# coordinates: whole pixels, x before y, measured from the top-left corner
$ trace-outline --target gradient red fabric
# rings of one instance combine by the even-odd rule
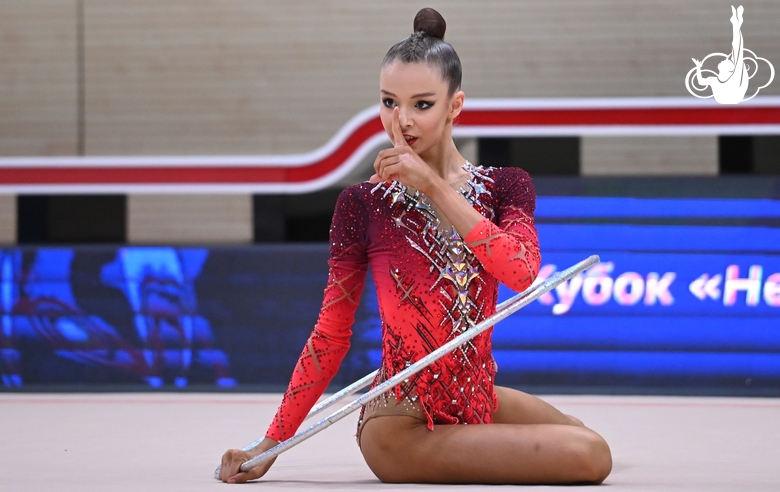
[[[382,326],[382,362],[376,384],[400,371],[495,312],[499,281],[519,292],[533,284],[541,261],[537,234],[534,226],[535,192],[529,174],[518,168],[483,168],[466,165],[472,176],[460,192],[485,218],[464,238],[441,224],[433,204],[422,194],[410,192],[398,183],[373,185],[368,182],[346,188],[338,199],[330,232],[330,273],[318,322],[305,346],[278,411],[266,435],[280,441],[291,437],[329,384],[349,348],[351,329],[368,265],[374,277]],[[432,430],[434,424],[489,423],[497,404],[493,386],[495,367],[491,351],[491,330],[487,330],[394,389],[394,397],[420,403]]]

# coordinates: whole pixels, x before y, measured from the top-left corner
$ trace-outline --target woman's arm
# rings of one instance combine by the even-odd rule
[[[376,174],[369,179],[371,183],[396,180],[407,186],[410,186],[424,193],[450,221],[457,231],[463,238],[483,217],[467,201],[440,176],[435,173],[405,141],[400,125],[398,108],[393,109],[391,126],[394,147],[380,151],[374,164]]]
[[[463,196],[463,195],[439,177],[435,176],[433,183],[425,192],[429,199],[436,205],[439,210],[450,222],[461,236],[465,238],[485,217],[480,214]]]
[[[537,274],[540,261],[538,241],[532,218],[535,205],[535,195],[532,182],[526,172],[518,169],[501,170],[501,181],[496,183],[495,192],[501,194],[501,209],[497,215],[499,222],[497,226],[484,217],[457,191],[427,165],[405,141],[400,128],[398,109],[394,107],[392,125],[392,130],[395,147],[380,151],[374,165],[376,173],[370,180],[374,183],[384,180],[397,180],[422,192],[429,198],[452,224],[489,272],[512,289],[520,291],[531,285]]]
[[[367,260],[365,244],[365,223],[356,213],[365,210],[365,204],[361,203],[358,188],[352,187],[342,191],[337,202],[330,231],[331,254],[329,276],[318,320],[298,360],[282,402],[266,434],[268,438],[281,441],[293,436],[311,408],[321,396],[336,373],[350,345],[351,329],[364,285],[367,269]]]
[[[518,292],[524,290],[532,284],[539,270],[540,258],[538,239],[533,220],[533,205],[535,196],[531,197],[529,206],[526,198],[528,194],[522,191],[522,187],[530,188],[533,196],[533,188],[529,176],[524,171],[511,170],[516,179],[505,179],[495,187],[497,192],[510,197],[499,212],[499,225],[494,224],[482,215],[456,190],[437,175],[425,193],[436,205],[452,224],[486,269],[501,282]]]
[[[362,219],[354,213],[365,208],[363,204],[357,203],[357,190],[348,187],[340,196],[336,206],[330,234],[331,252],[329,276],[318,320],[297,362],[281,404],[267,431],[265,439],[257,449],[248,453],[236,449],[228,450],[223,456],[219,479],[232,483],[243,482],[259,478],[267,472],[273,461],[244,473],[239,471],[240,464],[294,435],[310,410],[326,389],[339,367],[350,345],[351,328],[365,280],[367,265]]]
[[[457,191],[441,179],[435,180],[433,185],[427,189],[426,195],[431,199],[452,224],[486,269],[501,282],[514,290],[519,292],[529,287],[537,276],[541,260],[537,234],[532,216],[535,206],[535,193],[530,176],[523,170],[510,168],[499,171],[502,177],[496,184],[494,193],[501,195],[497,212],[498,224],[493,223],[482,215]]]
[[[465,243],[488,271],[500,281],[512,289],[519,292],[529,287],[537,277],[541,261],[541,257],[537,232],[535,228],[533,216],[535,208],[535,191],[530,176],[525,171],[515,168],[503,168],[494,171],[496,203],[495,207],[497,224],[483,218],[464,238]]]

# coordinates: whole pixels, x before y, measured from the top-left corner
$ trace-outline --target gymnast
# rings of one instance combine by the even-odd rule
[[[744,9],[741,5],[736,9],[731,5],[732,13],[730,20],[732,27],[732,53],[718,64],[719,73],[717,77],[702,77],[702,66],[703,62],[692,58],[696,66],[696,75],[698,84],[703,87],[711,86],[715,100],[722,104],[736,104],[742,101],[749,85],[748,69],[744,59],[744,43],[741,31]]]
[[[443,41],[446,23],[434,9],[422,9],[414,19],[414,33],[388,50],[380,70],[380,116],[393,147],[379,152],[374,164],[375,174],[366,182],[348,187],[339,195],[330,230],[330,271],[320,315],[298,361],[281,404],[260,446],[252,451],[229,450],[223,455],[218,478],[233,484],[263,477],[273,460],[242,473],[239,465],[294,435],[306,415],[326,389],[348,349],[352,325],[369,264],[375,280],[382,325],[382,361],[374,385],[384,381],[495,312],[499,281],[519,292],[533,284],[540,265],[540,252],[534,223],[535,193],[529,174],[518,168],[483,168],[472,165],[460,155],[452,139],[452,125],[464,105],[460,61],[452,46]],[[540,399],[513,389],[493,385],[497,368],[491,352],[491,333],[489,329],[364,407],[357,429],[357,442],[370,469],[383,482],[523,484],[601,483],[612,470],[611,452],[603,437]]]

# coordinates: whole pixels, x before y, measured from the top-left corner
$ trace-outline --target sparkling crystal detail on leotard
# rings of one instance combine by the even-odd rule
[[[346,189],[339,197],[331,229],[331,271],[320,317],[312,335],[314,351],[303,349],[301,371],[295,370],[285,398],[267,435],[278,440],[290,437],[333,376],[346,350],[355,310],[367,267],[371,267],[376,286],[382,325],[382,353],[378,382],[390,377],[495,312],[499,280],[515,290],[527,288],[535,278],[540,259],[533,217],[535,196],[529,175],[517,168],[484,168],[467,165],[468,180],[458,185],[459,192],[486,218],[462,239],[425,195],[395,182],[375,185],[366,182]],[[489,423],[496,404],[493,383],[495,371],[489,330],[403,383],[392,392],[392,400],[401,405],[413,405],[424,411],[429,424]],[[332,343],[336,349],[325,348]]]

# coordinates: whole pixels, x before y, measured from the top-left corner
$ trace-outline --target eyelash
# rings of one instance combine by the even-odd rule
[[[418,101],[415,106],[417,109],[424,110],[430,109],[433,105],[433,103],[426,101]],[[394,100],[390,98],[387,98],[382,100],[385,107],[391,108],[395,107],[396,104]]]

